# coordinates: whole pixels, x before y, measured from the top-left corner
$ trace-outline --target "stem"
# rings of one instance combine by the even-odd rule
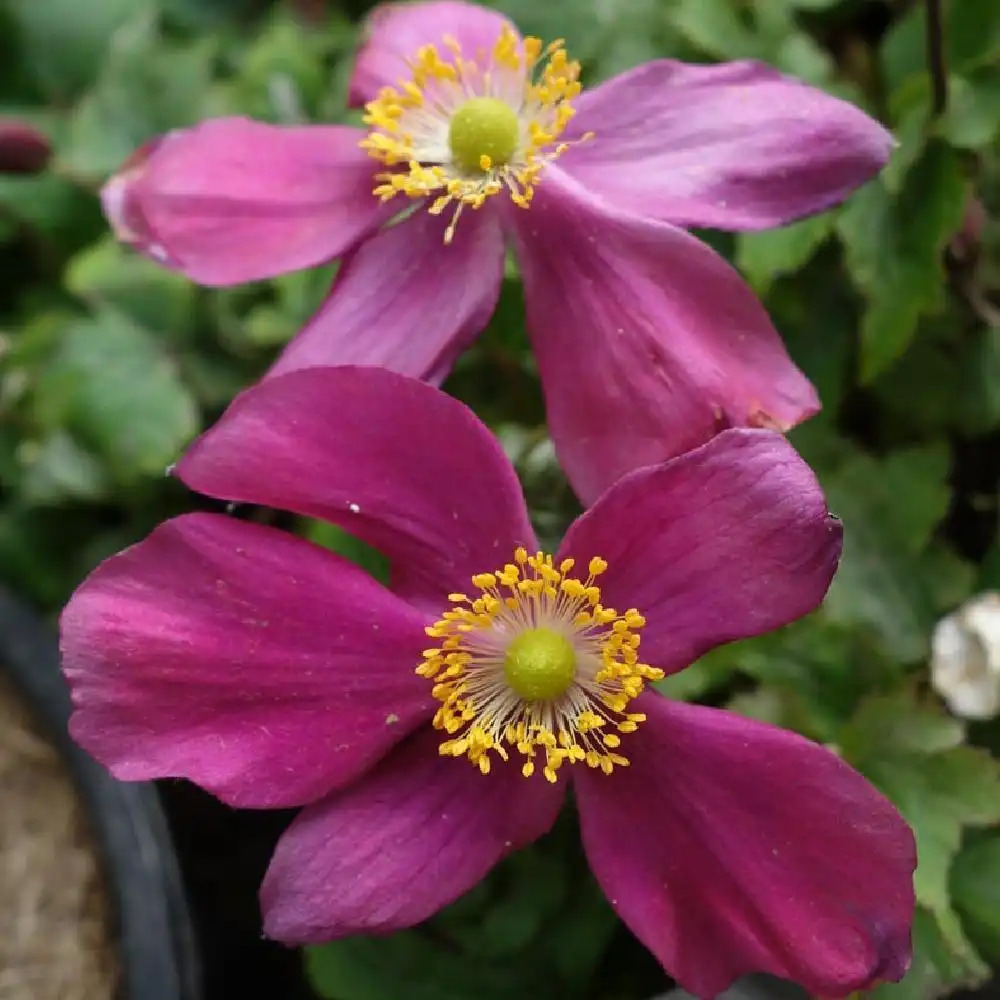
[[[926,42],[928,66],[932,87],[932,112],[934,117],[938,117],[946,111],[948,100],[948,85],[946,61],[944,49],[944,33],[941,0],[926,0]]]

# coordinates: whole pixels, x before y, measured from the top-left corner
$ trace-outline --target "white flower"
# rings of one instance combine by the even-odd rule
[[[986,592],[969,600],[956,611],[940,620],[932,634],[931,683],[954,714],[967,719],[990,719],[1000,714],[1000,592]]]

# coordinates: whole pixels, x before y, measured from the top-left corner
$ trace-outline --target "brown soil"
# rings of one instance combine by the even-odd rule
[[[77,794],[57,753],[37,729],[27,711],[0,678],[0,1000],[114,1000],[118,973],[99,860]]]

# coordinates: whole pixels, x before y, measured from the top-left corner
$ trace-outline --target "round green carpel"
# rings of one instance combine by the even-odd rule
[[[502,166],[508,164],[518,149],[520,138],[520,123],[516,113],[505,101],[490,97],[476,97],[468,100],[456,110],[450,120],[448,140],[453,159],[457,166],[466,173],[485,173],[484,157],[488,159],[491,166]]]
[[[507,684],[519,697],[529,702],[553,700],[561,696],[573,683],[576,673],[577,658],[573,645],[564,636],[549,628],[540,627],[524,631],[511,641],[506,650],[503,663],[504,674]]]

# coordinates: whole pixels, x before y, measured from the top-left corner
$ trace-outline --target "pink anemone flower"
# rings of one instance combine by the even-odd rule
[[[73,596],[62,617],[62,650],[74,701],[73,736],[122,780],[184,776],[235,807],[304,807],[277,845],[261,891],[265,933],[288,943],[319,942],[358,932],[383,933],[423,921],[478,882],[502,858],[547,832],[572,786],[590,866],[617,913],[686,989],[711,998],[741,974],[761,969],[798,981],[818,996],[838,997],[902,975],[909,961],[915,855],[912,834],[891,803],[833,753],[791,732],[723,711],[674,701],[648,686],[718,644],[772,630],[812,610],[823,598],[839,557],[841,536],[812,473],[780,434],[764,429],[729,429],[690,453],[625,476],[572,525],[556,554],[539,552],[516,475],[493,436],[465,406],[431,386],[378,368],[345,367],[290,372],[249,389],[179,462],[177,473],[190,487],[222,499],[273,506],[339,524],[389,557],[392,583],[384,585],[350,562],[285,531],[209,512],[180,516],[96,569]]]
[[[766,313],[735,270],[682,227],[753,230],[776,226],[834,205],[885,165],[893,138],[861,110],[753,61],[701,67],[664,59],[643,64],[585,92],[563,46],[522,37],[503,15],[460,0],[378,6],[370,17],[349,87],[352,106],[365,105],[365,129],[333,125],[280,127],[238,118],[220,118],[162,137],[137,153],[103,189],[104,209],[119,238],[204,284],[225,286],[344,258],[326,303],[278,359],[274,374],[314,365],[373,364],[437,383],[489,320],[497,302],[508,245],[516,254],[523,277],[528,329],[537,357],[552,436],[561,462],[585,505],[626,471],[686,451],[728,426],[762,426],[785,431],[820,408],[814,389],[790,360]]]

